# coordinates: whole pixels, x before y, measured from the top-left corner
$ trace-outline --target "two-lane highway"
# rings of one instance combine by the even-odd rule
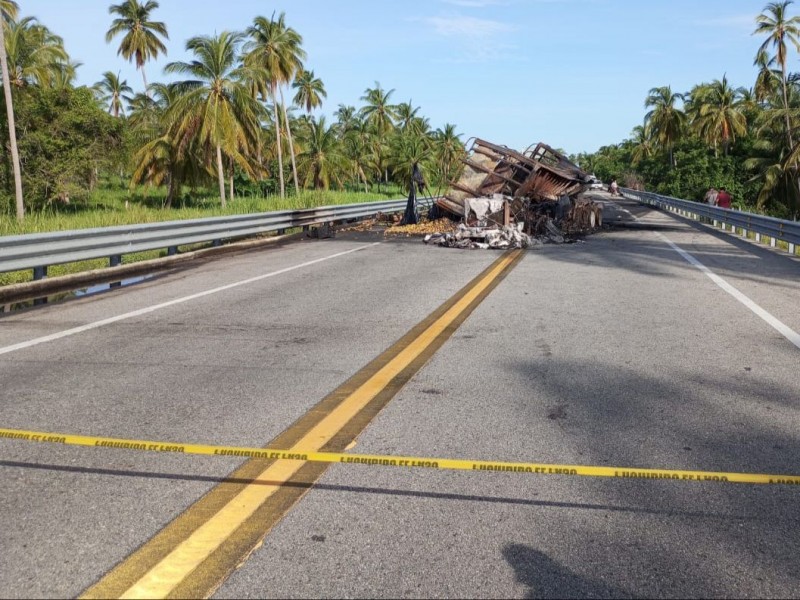
[[[415,239],[389,239],[357,232],[209,261],[179,274],[116,291],[0,318],[0,427],[193,443],[288,447],[311,434],[359,453],[800,475],[800,352],[790,335],[800,330],[800,264],[792,258],[628,202],[606,209],[605,220],[626,223],[573,244],[532,248],[519,257],[486,251],[462,251],[428,247]],[[800,580],[797,488],[621,478],[603,479],[482,472],[456,472],[343,465],[306,468],[300,479],[260,477],[270,466],[232,458],[187,456],[40,444],[4,439],[0,441],[0,593],[5,596],[152,595],[157,592],[225,597],[454,597],[795,596]],[[241,509],[237,493],[262,494],[271,487],[279,501],[225,533]],[[676,250],[677,246],[786,328],[784,334]],[[340,408],[365,393],[366,411],[340,416]],[[204,556],[203,544],[216,536],[217,545]]]

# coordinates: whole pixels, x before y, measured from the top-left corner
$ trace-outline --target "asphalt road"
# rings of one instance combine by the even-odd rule
[[[604,211],[610,227],[573,244],[535,247],[520,262],[359,437],[351,451],[360,453],[800,475],[800,349],[676,252],[664,238],[682,248],[794,332],[800,332],[800,260],[625,201]],[[303,240],[278,248],[227,256],[121,290],[0,317],[0,427],[210,444],[263,446],[457,292],[498,257],[498,253],[430,248],[415,239],[389,239],[363,232],[347,232],[329,240]],[[392,469],[334,464],[217,591],[215,597],[796,597],[800,588],[800,491],[797,487]],[[46,445],[0,439],[0,595],[7,597],[78,596],[238,466],[242,459],[155,454]],[[83,327],[57,340],[35,342],[45,336]],[[128,314],[100,327],[91,324]]]

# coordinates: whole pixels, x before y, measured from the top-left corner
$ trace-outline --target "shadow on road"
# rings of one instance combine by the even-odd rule
[[[604,582],[586,578],[575,573],[538,550],[522,544],[509,544],[503,550],[504,558],[514,570],[517,581],[527,587],[525,598],[532,599],[567,598],[632,598],[631,594]]]
[[[171,473],[62,465],[18,461],[0,460],[0,467],[90,475],[152,479],[160,479],[168,481],[197,481],[217,484],[222,483],[245,485],[253,484],[257,485],[308,488],[320,491],[416,498],[509,505],[514,505],[558,509],[565,509],[651,515],[692,519],[712,519],[746,521],[757,521],[763,519],[756,515],[720,513],[709,511],[688,511],[626,505],[619,505],[537,500],[526,498],[517,498],[497,496],[484,496],[454,493],[358,486],[323,484],[325,483],[310,484],[302,482],[291,482],[222,477],[185,473]],[[530,477],[530,475],[520,475],[520,477]]]
[[[587,464],[753,473],[796,474],[800,471],[800,388],[796,385],[779,386],[772,380],[749,371],[732,379],[717,373],[683,372],[675,367],[647,373],[598,360],[581,362],[549,358],[515,362],[509,368],[529,382],[529,405],[517,405],[518,417],[546,419],[546,409],[537,398],[558,399],[561,410],[557,425],[565,436],[565,446],[575,448]],[[763,525],[750,521],[689,522],[682,519],[637,521],[649,535],[632,530],[630,536],[623,525],[608,532],[577,526],[573,535],[602,548],[605,556],[577,547],[599,562],[595,573],[636,561],[637,594],[712,597],[726,596],[791,597],[800,579],[800,528],[800,493],[790,486],[728,484],[718,485],[615,479],[596,488],[598,503],[636,502],[637,506],[692,511],[696,508],[756,516]],[[591,587],[592,581],[574,580],[554,567],[564,586],[551,588],[557,596],[616,595],[621,591]],[[522,573],[538,598],[536,574],[541,565]],[[530,549],[516,550],[535,564],[543,558]],[[651,568],[654,574],[652,580],[644,577]]]
[[[797,282],[800,278],[800,260],[787,254],[683,217],[642,206],[632,201],[616,200],[615,204],[643,220],[636,221],[622,213],[615,207],[611,209],[604,229],[585,237],[586,243],[565,247],[548,245],[535,251],[544,259],[575,264],[591,264],[611,269],[621,269],[659,277],[675,277],[675,266],[688,270],[695,270],[682,257],[656,236],[649,237],[643,234],[647,232],[680,233],[699,233],[691,242],[672,240],[712,270],[721,270],[720,274],[762,283],[768,279],[771,284],[798,290]]]

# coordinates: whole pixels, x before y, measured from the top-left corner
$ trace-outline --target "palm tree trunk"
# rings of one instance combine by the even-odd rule
[[[234,165],[232,157],[229,161],[230,174],[229,175],[229,200],[232,201],[234,200]]]
[[[293,139],[283,96],[282,89],[283,88],[279,87],[281,102],[281,107],[283,111],[286,128],[288,137],[292,168],[296,195],[299,195],[299,189],[296,165],[295,155],[293,147]]]
[[[789,114],[787,86],[787,81],[786,66],[785,61],[781,64],[782,70],[782,91],[785,113],[785,123],[789,154],[790,156],[794,151],[793,140],[791,132],[791,124]],[[797,166],[791,167],[792,175],[791,179],[794,183],[795,191],[798,185],[797,176]]]
[[[791,128],[788,105],[787,82],[786,67],[785,60],[782,64],[782,91],[785,113],[785,121],[787,138],[790,154],[793,150],[793,141],[791,133]]]
[[[276,139],[278,159],[279,169],[280,195],[282,200],[285,196],[285,186],[283,174],[283,166],[282,153],[280,129],[280,123],[277,99],[275,93],[275,87],[273,84],[271,91],[272,92],[274,117],[276,133]]]
[[[220,193],[221,203],[222,208],[226,208],[225,187],[223,165],[221,148],[218,143],[216,147],[217,161],[218,180]]]
[[[175,179],[171,174],[168,179],[169,179],[168,188],[168,193],[165,202],[165,208],[172,208],[172,202],[174,198],[175,194]]]
[[[258,128],[256,132],[257,154],[257,163],[259,168],[258,177],[259,181],[263,181],[264,177],[264,173],[262,151],[262,141],[261,143],[262,126],[259,121]]]
[[[2,69],[2,78],[7,111],[9,135],[10,142],[15,185],[16,211],[16,216],[18,221],[24,220],[24,207],[22,189],[21,174],[17,141],[16,137],[14,113],[8,69],[5,43],[4,24],[0,22],[0,65]]]
[[[148,88],[148,84],[145,72],[144,65],[140,66],[142,74],[144,85],[145,93],[148,98],[151,98],[150,93]]]

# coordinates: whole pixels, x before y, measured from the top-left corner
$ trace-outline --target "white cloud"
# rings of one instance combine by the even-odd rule
[[[514,27],[505,23],[498,21],[465,16],[454,16],[450,17],[427,17],[420,20],[433,27],[438,34],[448,36],[458,36],[487,37],[506,32],[513,31]]]

